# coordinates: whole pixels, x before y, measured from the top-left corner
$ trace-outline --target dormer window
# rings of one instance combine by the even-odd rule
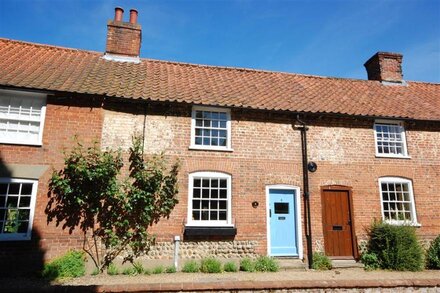
[[[375,122],[374,127],[376,147],[376,156],[381,157],[408,157],[406,142],[405,132],[404,127],[402,122],[396,122],[383,120],[379,120]]]

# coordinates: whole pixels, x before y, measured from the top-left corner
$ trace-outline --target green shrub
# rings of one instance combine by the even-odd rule
[[[243,258],[245,259],[240,260],[240,271],[250,272],[254,272],[255,270],[255,264],[252,260],[248,258]]]
[[[164,267],[160,265],[161,266],[157,266],[153,268],[152,273],[155,274],[160,274],[164,273],[165,269]]]
[[[144,272],[144,268],[141,262],[134,262],[133,264],[133,268],[136,274],[143,274]]]
[[[107,274],[112,276],[114,275],[118,275],[119,273],[119,271],[117,267],[112,263],[108,266],[107,270]]]
[[[225,263],[223,268],[225,272],[236,272],[238,271],[238,267],[237,267],[236,263],[232,262],[227,262]]]
[[[85,272],[85,260],[83,252],[77,251],[70,251],[63,256],[62,256],[45,265],[42,274],[43,277],[52,280],[59,278],[63,278],[76,277],[84,276]]]
[[[200,268],[199,264],[195,261],[194,260],[190,260],[185,263],[182,269],[182,272],[189,273],[194,273],[199,272]]]
[[[426,258],[426,265],[428,269],[440,269],[440,235],[434,239],[429,248],[427,251]]]
[[[123,269],[122,274],[125,275],[132,275],[130,276],[136,275],[136,271],[135,269],[130,267],[127,267]]]
[[[260,256],[255,262],[255,270],[261,272],[276,272],[279,270],[279,266],[275,259],[272,258],[267,256]]]
[[[98,268],[94,268],[94,269],[91,274],[93,276],[95,276],[99,274],[100,272]]]
[[[166,266],[165,272],[168,273],[176,273],[177,271],[175,267],[173,266],[168,266],[167,268]]]
[[[214,258],[206,258],[201,261],[200,271],[206,273],[221,273],[222,271],[222,265],[220,261]]]
[[[379,261],[377,255],[374,253],[370,253],[366,252],[361,255],[361,261],[364,265],[365,270],[375,270],[379,268]]]
[[[320,252],[314,252],[313,255],[313,263],[312,268],[316,270],[330,270],[332,269],[332,265],[331,261],[324,253]]]
[[[373,253],[377,256],[380,268],[385,269],[401,271],[418,271],[422,270],[424,266],[423,251],[417,239],[414,227],[406,226],[399,226],[387,224],[388,223],[374,222],[368,232],[370,238],[368,244],[368,253]]]

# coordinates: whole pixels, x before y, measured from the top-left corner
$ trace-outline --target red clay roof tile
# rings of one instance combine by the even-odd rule
[[[22,88],[92,94],[131,99],[146,99],[154,101],[174,101],[198,104],[231,107],[241,107],[257,109],[315,113],[334,113],[338,114],[440,121],[440,84],[417,82],[409,82],[405,85],[396,86],[384,85],[377,81],[332,78],[257,70],[199,65],[144,59],[138,64],[133,63],[109,61],[102,58],[102,53],[50,46],[4,39],[0,38],[0,86],[24,87]]]

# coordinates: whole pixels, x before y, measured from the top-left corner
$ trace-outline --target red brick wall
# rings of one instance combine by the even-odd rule
[[[141,30],[140,25],[123,22],[119,22],[109,21],[108,26],[107,38],[106,51],[108,53],[125,55],[130,56],[139,56],[140,52],[141,40]]]
[[[180,157],[182,164],[179,180],[179,202],[168,220],[163,220],[151,230],[159,235],[159,240],[170,241],[174,235],[182,235],[187,215],[188,193],[188,174],[197,171],[216,171],[230,173],[232,177],[232,218],[238,230],[235,240],[254,240],[258,242],[257,252],[265,255],[267,250],[265,186],[273,184],[284,184],[298,186],[303,190],[302,177],[300,131],[294,128],[295,121],[292,115],[244,110],[231,110],[232,124],[232,152],[190,150],[191,106],[175,104],[146,106],[147,116],[143,117],[144,107],[140,105],[107,103],[103,111],[100,107],[102,101],[76,97],[63,99],[49,98],[47,109],[42,147],[0,145],[1,159],[6,163],[29,164],[43,164],[51,166],[39,180],[36,211],[34,221],[35,237],[30,242],[0,242],[2,256],[10,254],[25,256],[30,251],[38,251],[47,259],[61,254],[69,248],[81,247],[79,234],[72,236],[51,224],[47,226],[44,211],[47,201],[47,184],[52,168],[61,169],[63,162],[62,150],[71,147],[72,137],[77,134],[82,141],[90,142],[102,136],[102,147],[120,147],[127,150],[132,132],[145,133],[145,153],[149,154],[165,151],[171,159]],[[308,138],[309,159],[318,163],[318,171],[310,174],[310,184],[314,249],[322,245],[323,237],[322,228],[320,186],[338,184],[352,187],[354,204],[355,232],[358,239],[365,238],[365,229],[373,219],[381,217],[380,198],[378,188],[378,178],[382,176],[397,176],[409,178],[413,181],[417,217],[422,226],[416,230],[421,237],[432,238],[440,233],[440,202],[436,196],[440,187],[440,123],[411,123],[405,125],[410,159],[375,158],[373,120],[332,118],[305,117],[309,125]],[[260,202],[257,208],[252,207],[253,200]],[[301,200],[302,218],[304,213]]]
[[[42,146],[0,145],[0,158],[3,163],[10,164],[47,165],[48,169],[39,180],[35,212],[34,216],[32,241],[14,241],[0,242],[0,263],[3,258],[13,254],[16,262],[19,255],[29,259],[38,254],[46,259],[50,259],[63,253],[70,248],[79,248],[82,244],[79,237],[76,233],[70,235],[59,227],[57,229],[54,224],[47,225],[44,211],[47,203],[48,181],[54,168],[59,170],[63,165],[63,156],[62,151],[72,147],[74,135],[78,135],[79,139],[87,144],[94,140],[100,141],[102,125],[102,116],[101,101],[97,99],[76,97],[64,97],[60,98],[48,97],[46,112]]]
[[[149,106],[145,127],[146,131],[145,148],[146,153],[152,153],[164,150],[172,157],[179,157],[182,161],[182,169],[180,175],[179,197],[180,203],[174,210],[169,220],[164,220],[153,230],[159,234],[159,240],[170,241],[173,235],[182,235],[183,227],[187,216],[188,174],[197,171],[218,171],[232,174],[232,216],[238,230],[237,240],[255,240],[259,242],[258,253],[266,254],[266,201],[265,186],[272,184],[285,184],[299,186],[303,191],[302,180],[301,149],[300,132],[292,127],[295,122],[294,118],[285,114],[238,110],[232,110],[232,152],[207,151],[189,150],[191,121],[190,114],[192,109],[188,106]],[[419,236],[431,238],[440,233],[439,201],[435,199],[436,190],[440,190],[440,124],[406,124],[406,132],[410,159],[398,159],[376,158],[374,141],[373,120],[316,118],[308,117],[307,121],[310,126],[308,133],[308,143],[309,159],[318,163],[318,172],[310,174],[310,183],[314,248],[322,245],[323,238],[321,216],[321,203],[320,186],[338,184],[352,187],[354,204],[355,230],[358,240],[365,238],[365,228],[372,222],[373,218],[381,219],[381,210],[378,186],[378,178],[384,176],[400,176],[413,180],[414,192],[418,219],[422,226],[417,229]],[[103,146],[119,146],[130,137],[131,133],[126,131],[127,125],[138,130],[143,128],[144,119],[142,108],[123,106],[125,113],[111,111],[111,106],[105,115]],[[255,209],[250,205],[255,200],[261,204]]]

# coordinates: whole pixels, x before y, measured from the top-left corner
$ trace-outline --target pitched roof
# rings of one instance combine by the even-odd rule
[[[384,85],[377,81],[334,78],[246,69],[209,66],[144,59],[139,64],[104,60],[101,53],[10,40],[0,38],[0,86],[23,87],[23,88],[99,95],[132,99],[148,99],[154,101],[173,101],[206,105],[313,113],[334,113],[338,114],[440,121],[440,84],[413,82],[398,86]]]

